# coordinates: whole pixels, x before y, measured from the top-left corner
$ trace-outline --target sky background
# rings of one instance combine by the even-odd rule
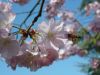
[[[0,63],[0,75],[87,75],[87,74],[80,71],[81,69],[82,68],[78,67],[78,63],[87,63],[87,62],[86,58],[82,58],[78,56],[75,56],[68,58],[64,60],[56,61],[51,65],[46,67],[41,68],[35,72],[31,72],[29,69],[20,67],[16,67],[18,68],[14,71],[9,67],[7,67],[7,65],[1,58]],[[81,1],[82,0],[68,0],[64,6],[65,8],[72,11],[76,11],[76,15],[75,15],[80,22],[86,26],[90,20],[91,20],[93,16],[91,16],[91,15],[87,17],[85,16],[81,16],[79,12],[77,12],[78,7],[79,8]],[[25,12],[31,10],[31,9],[36,2],[38,0],[31,0],[30,3],[24,6],[20,6],[16,4],[14,4],[13,9],[13,11],[17,13],[21,12]],[[25,14],[17,14],[17,16],[14,22],[15,24],[19,24],[20,25],[27,15],[27,13]],[[34,28],[35,27],[41,22],[46,19],[45,18],[45,16],[44,18],[45,13],[43,13],[43,16],[39,19],[37,23],[35,23],[35,24]],[[30,18],[26,23],[26,25],[30,24],[32,19],[37,13],[33,13],[33,17],[32,15]],[[5,0],[0,0],[1,1],[7,1]],[[44,8],[46,6],[45,4]]]

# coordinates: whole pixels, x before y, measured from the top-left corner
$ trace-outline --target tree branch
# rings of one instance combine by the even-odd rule
[[[27,17],[25,19],[20,26],[21,28],[22,26],[27,20],[31,15],[32,13],[35,9],[40,3],[41,0],[38,0],[34,7],[32,9],[29,13]]]
[[[42,2],[40,8],[40,9],[37,16],[36,16],[32,22],[32,23],[29,27],[27,31],[28,33],[29,31],[34,24],[36,21],[37,23],[37,21],[39,18],[40,16],[41,18],[43,7],[45,0],[42,0]]]

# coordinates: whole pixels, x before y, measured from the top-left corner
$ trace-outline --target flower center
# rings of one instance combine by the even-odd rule
[[[49,39],[53,37],[54,37],[54,33],[50,31],[49,31],[47,36]]]

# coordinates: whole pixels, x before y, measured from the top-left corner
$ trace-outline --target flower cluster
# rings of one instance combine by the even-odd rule
[[[97,1],[92,2],[94,3],[89,3],[85,8],[87,16],[88,15],[89,15],[91,10],[94,10],[97,16],[100,17],[100,3]]]
[[[60,7],[64,4],[65,0],[50,0],[50,2],[47,6],[46,9],[47,15],[48,13],[47,17],[50,18],[55,17],[59,12]]]
[[[12,26],[11,24],[15,17],[15,15],[16,14],[12,13],[11,8],[11,4],[7,3],[4,3],[0,2],[0,55],[6,59],[11,57],[17,55],[18,51],[20,50],[20,46],[19,46],[18,42],[12,34],[10,36],[9,32],[10,34],[10,30]]]
[[[91,65],[93,69],[97,69],[100,68],[100,59],[94,58],[93,60],[92,58]]]
[[[100,38],[98,35],[98,34],[100,31],[100,27],[99,23],[100,19],[100,6],[98,2],[95,2],[88,5],[86,7],[87,14],[89,13],[91,9],[95,10],[96,14],[95,19],[91,22],[89,26],[89,30],[85,29],[74,16],[74,13],[65,9],[61,9],[64,4],[65,0],[50,0],[48,4],[47,5],[46,10],[48,19],[44,21],[43,21],[38,25],[36,29],[33,29],[32,26],[38,19],[39,16],[41,16],[42,9],[43,3],[45,0],[42,0],[43,2],[40,2],[40,10],[38,14],[33,20],[31,25],[27,28],[26,29],[21,27],[13,26],[12,25],[13,20],[15,19],[15,15],[12,11],[11,5],[10,3],[18,3],[18,4],[23,5],[30,1],[28,0],[8,0],[11,2],[9,3],[4,3],[6,2],[0,2],[0,54],[1,58],[4,58],[7,64],[14,70],[15,70],[17,66],[21,67],[25,67],[30,69],[31,71],[35,71],[42,67],[47,66],[48,66],[57,60],[61,60],[67,58],[71,56],[76,55],[83,57],[84,55],[88,54],[88,51],[96,49],[97,52],[96,46],[97,48],[98,46],[98,50],[100,53],[99,49],[100,43]],[[99,59],[93,59],[91,63],[92,68],[94,69],[98,68],[100,61]],[[18,39],[15,38],[16,34],[14,35],[13,31],[10,30],[14,27],[18,30],[17,34],[20,35]],[[28,16],[32,15],[32,9],[29,15]],[[28,18],[25,19],[25,20],[26,21]],[[36,7],[38,5],[37,3]],[[80,45],[81,43],[82,45],[82,46]],[[92,35],[92,39],[91,37]]]
[[[55,22],[55,20],[54,19],[50,19],[48,25],[45,21],[40,24],[39,25],[39,26],[36,32],[40,33],[39,34],[39,38],[34,38],[34,34],[32,40],[32,41],[28,43],[27,42],[23,43],[20,47],[22,47],[19,49],[21,49],[17,55],[11,58],[7,59],[7,63],[13,68],[11,69],[16,69],[16,67],[17,65],[21,67],[25,67],[29,68],[34,71],[44,66],[48,66],[53,63],[53,61],[66,58],[70,56],[74,55],[78,54],[76,55],[82,56],[82,53],[83,55],[86,54],[81,52],[83,51],[78,47],[78,45],[73,44],[73,41],[68,39],[67,34],[68,32],[63,29],[64,25],[64,24],[61,23],[63,22]],[[38,37],[38,34],[37,35]]]
[[[22,36],[20,40],[18,41],[13,34],[10,33],[10,31],[12,28],[11,24],[15,17],[15,15],[11,10],[11,4],[9,3],[0,2],[0,53],[1,57],[5,59],[9,66],[11,66],[13,70],[17,68],[16,67],[17,65],[21,67],[25,67],[29,68],[34,71],[44,66],[47,66],[53,63],[53,61],[61,59],[63,59],[72,55],[73,55],[77,54],[81,56],[85,54],[84,53],[78,46],[78,45],[73,43],[73,40],[70,40],[71,37],[68,35],[71,35],[74,31],[75,33],[77,29],[76,25],[79,23],[75,24],[74,21],[70,21],[73,17],[72,13],[65,11],[67,12],[62,13],[61,17],[63,22],[59,21],[55,21],[52,17],[52,19],[49,19],[48,23],[44,21],[38,26],[37,30],[31,29],[28,31],[24,29],[20,29],[19,32]],[[56,7],[50,7],[52,8],[56,8],[61,7],[62,4],[63,6],[64,0],[54,0],[56,1],[51,0],[49,4],[50,6],[54,5]],[[26,40],[28,36],[30,36],[31,42],[27,42],[24,40]],[[20,3],[24,1],[25,0],[20,0],[16,1],[12,0],[15,2],[20,2]],[[51,11],[51,9],[48,9],[48,11]],[[69,17],[69,21],[68,19]],[[67,23],[68,21],[68,25]],[[55,12],[55,9],[54,10]]]
[[[11,4],[9,3],[4,3],[0,2],[0,30],[2,28],[6,28],[10,29],[11,28],[11,24],[12,22],[15,18],[15,14],[13,12],[12,14],[11,8]]]
[[[100,33],[100,17],[95,17],[95,19],[90,23],[89,28],[92,32]]]

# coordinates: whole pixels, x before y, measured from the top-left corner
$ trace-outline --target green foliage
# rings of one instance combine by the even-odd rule
[[[100,69],[98,69],[96,70],[91,74],[94,75],[100,75]]]
[[[93,70],[94,69],[90,68],[88,69],[88,73],[92,72]]]
[[[100,53],[100,46],[96,46],[95,49],[97,53]]]

